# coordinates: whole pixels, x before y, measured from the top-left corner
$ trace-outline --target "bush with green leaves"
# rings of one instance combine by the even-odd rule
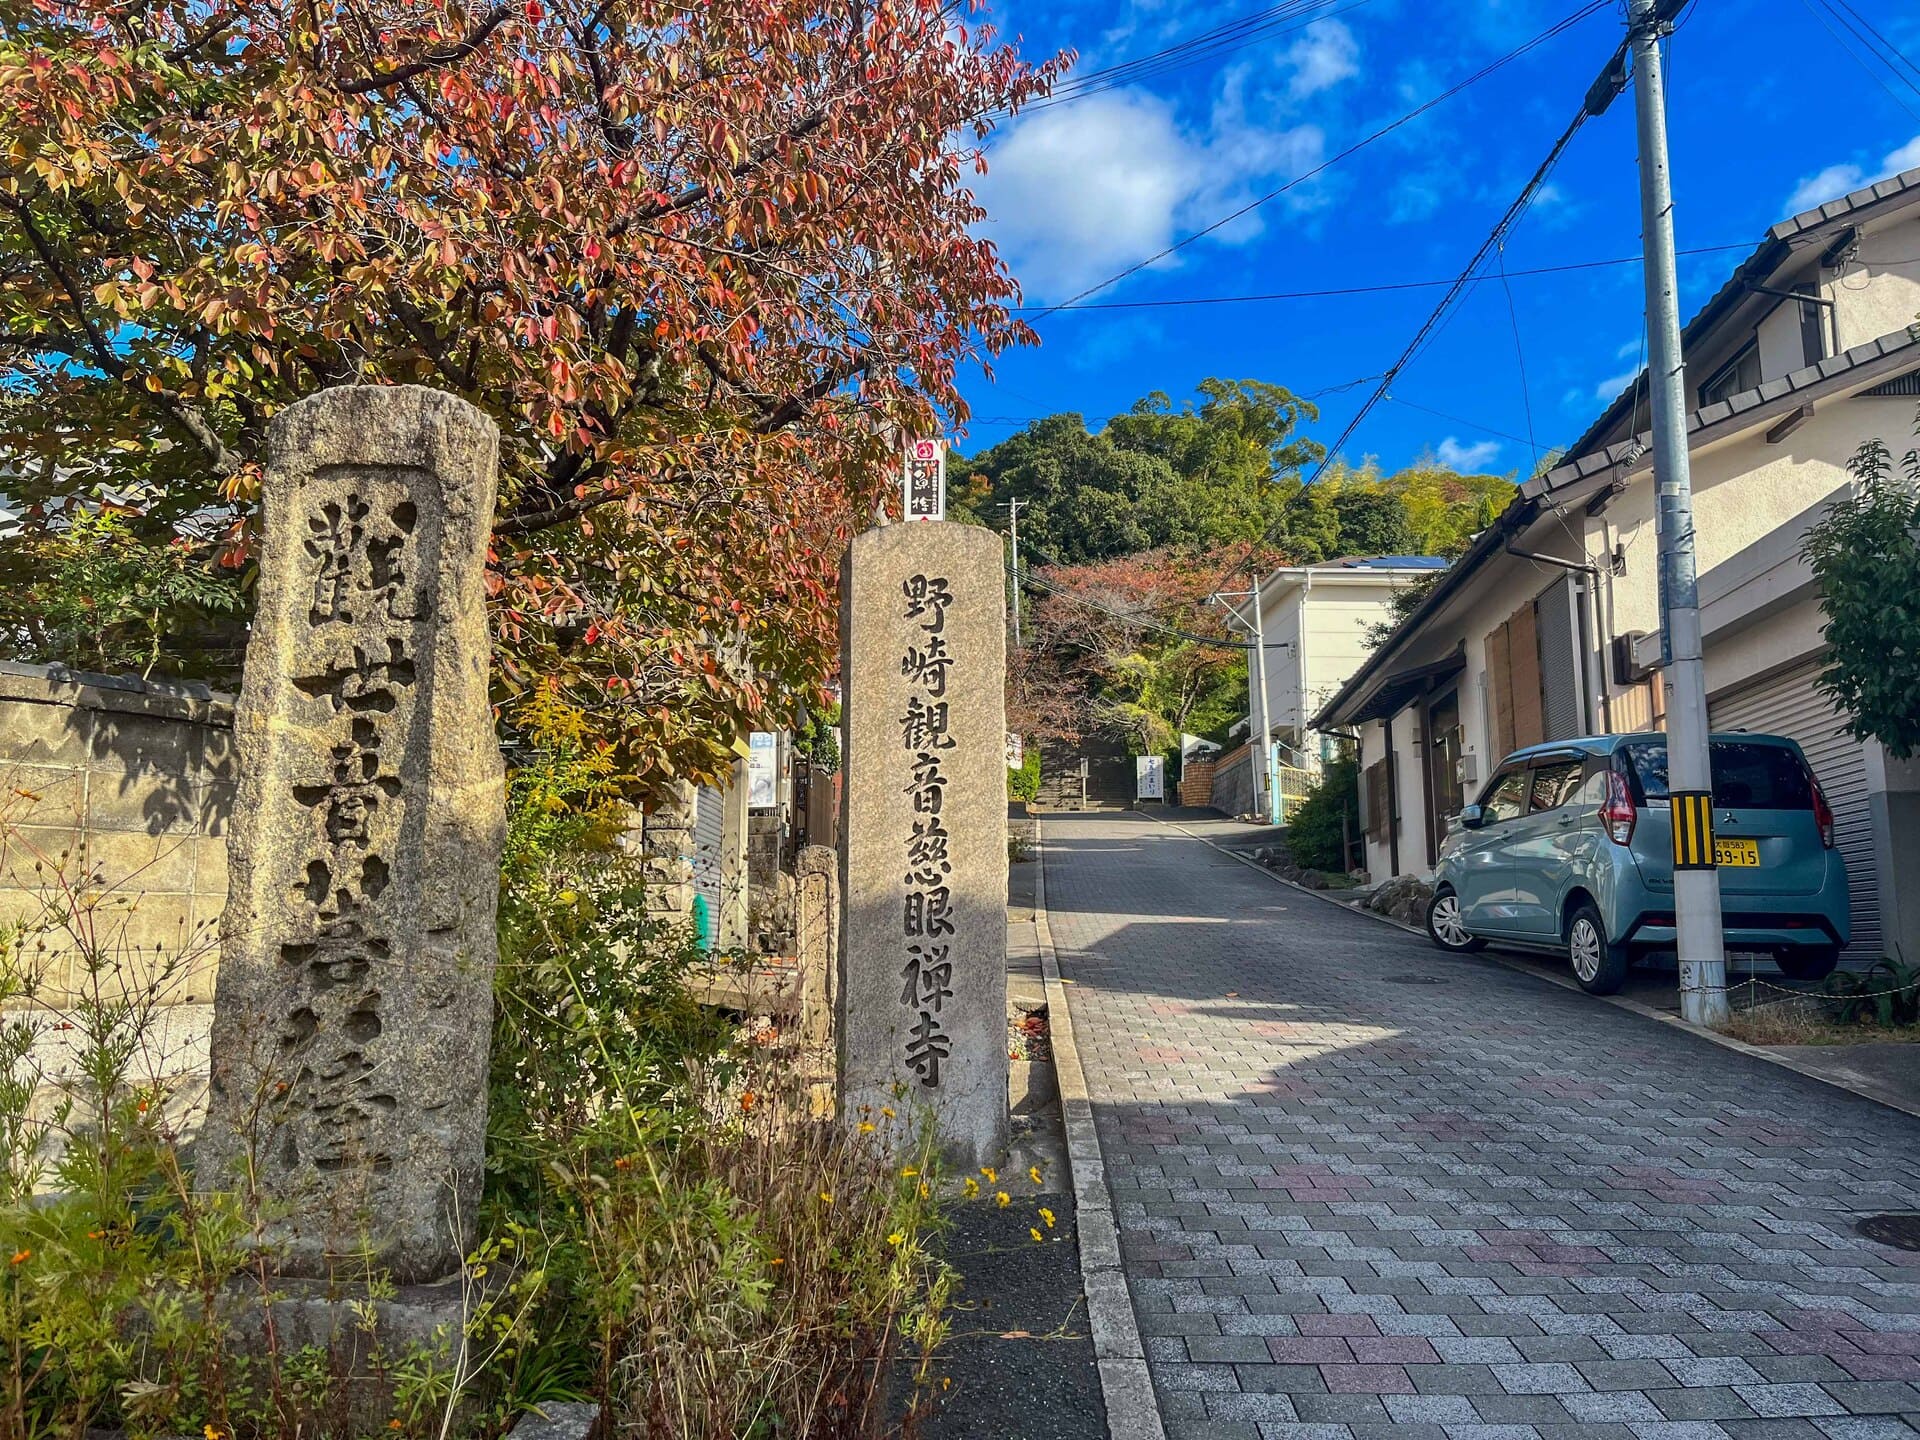
[[[1920,447],[1909,449],[1896,468],[1887,446],[1877,438],[1865,442],[1849,463],[1854,486],[1808,533],[1804,549],[1822,593],[1830,658],[1817,684],[1832,698],[1848,732],[1858,739],[1877,739],[1891,755],[1904,759],[1920,752]]]
[[[1021,766],[1008,768],[1008,795],[1010,800],[1030,802],[1037,798],[1041,782],[1041,752],[1038,742],[1029,742],[1024,747]]]
[[[1357,799],[1357,761],[1345,757],[1326,762],[1321,774],[1288,821],[1285,840],[1293,860],[1302,867],[1337,873],[1346,871],[1345,838],[1360,836]]]
[[[1857,973],[1841,972],[1830,976],[1826,988],[1831,997],[1830,1006],[1836,1018],[1846,1023],[1876,1023],[1883,1027],[1920,1026],[1920,966],[1905,964],[1891,958],[1883,958],[1866,971]]]

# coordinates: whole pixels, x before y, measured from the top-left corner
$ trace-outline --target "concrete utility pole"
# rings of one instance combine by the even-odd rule
[[[1697,588],[1694,526],[1665,109],[1660,41],[1669,28],[1658,0],[1629,0],[1629,31],[1638,136],[1654,464],[1663,656],[1670,699],[1668,714],[1668,774],[1674,837],[1676,919],[1682,1016],[1693,1024],[1714,1024],[1728,1018],[1722,908],[1713,844],[1709,729]]]
[[[1260,612],[1260,581],[1257,572],[1252,577],[1252,588],[1247,592],[1216,592],[1209,597],[1210,602],[1219,602],[1228,610],[1230,630],[1233,621],[1246,619],[1225,602],[1248,598],[1252,601],[1251,643],[1246,646],[1250,705],[1254,712],[1249,718],[1249,745],[1258,745],[1259,762],[1254,772],[1260,810],[1270,824],[1278,824],[1271,762],[1270,725],[1264,656],[1265,650],[1263,619]]]
[[[1260,786],[1263,812],[1269,824],[1277,824],[1279,818],[1272,766],[1271,724],[1265,658],[1265,649],[1260,579],[1256,570],[1251,577],[1251,597],[1254,645],[1250,653],[1250,664],[1256,669],[1260,719],[1258,729]]]

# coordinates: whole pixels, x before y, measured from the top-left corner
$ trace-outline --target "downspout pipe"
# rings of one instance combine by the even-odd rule
[[[1588,606],[1587,640],[1590,654],[1600,658],[1599,694],[1601,703],[1601,717],[1605,733],[1613,733],[1610,690],[1605,656],[1597,633],[1600,568],[1590,562],[1573,562],[1558,557],[1522,550],[1510,538],[1503,547],[1505,552],[1513,557],[1557,567],[1588,576],[1593,582],[1592,592],[1593,604]]]

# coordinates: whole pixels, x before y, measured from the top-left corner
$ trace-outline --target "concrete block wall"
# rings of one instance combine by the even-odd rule
[[[71,932],[78,927],[121,979],[145,987],[164,976],[165,1003],[210,1004],[226,888],[226,827],[234,796],[231,698],[201,687],[0,663],[0,926],[24,927],[18,954],[34,977],[35,994],[9,1002],[59,1006],[76,998],[87,981],[85,949]],[[49,925],[49,904],[79,912],[75,926]]]

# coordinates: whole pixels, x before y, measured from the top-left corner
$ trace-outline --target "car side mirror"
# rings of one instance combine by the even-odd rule
[[[1473,830],[1481,828],[1484,823],[1484,817],[1482,809],[1479,805],[1466,805],[1461,812],[1459,818],[1463,828]]]

